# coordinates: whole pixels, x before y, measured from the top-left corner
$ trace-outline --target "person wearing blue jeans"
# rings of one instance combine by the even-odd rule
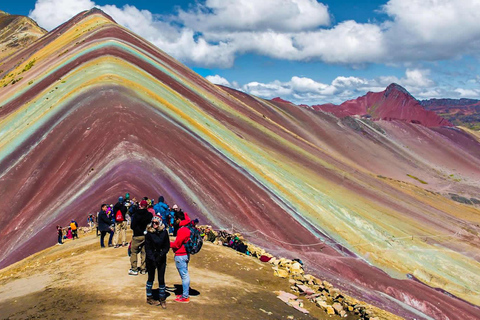
[[[185,299],[189,300],[189,295],[190,279],[188,270],[189,256],[190,255],[182,255],[178,256],[174,256],[176,257],[174,258],[177,269],[182,280],[182,285],[183,291],[182,298]]]
[[[175,241],[171,243],[171,247],[175,253],[175,258],[174,258],[176,266],[182,281],[183,295],[178,295],[175,300],[176,302],[187,303],[190,301],[189,297],[189,293],[190,279],[188,269],[189,256],[184,245],[190,238],[190,231],[188,227],[185,227],[191,222],[187,214],[181,211],[177,211],[175,214],[175,221],[179,226],[176,237]]]

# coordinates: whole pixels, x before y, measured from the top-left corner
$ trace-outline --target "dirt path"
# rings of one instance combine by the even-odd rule
[[[108,317],[114,319],[148,318],[161,317],[165,319],[333,319],[337,317],[329,317],[312,303],[305,301],[305,308],[311,311],[310,315],[304,315],[276,298],[274,291],[279,290],[288,291],[289,285],[288,280],[275,277],[269,264],[265,264],[256,259],[240,254],[231,249],[206,243],[200,253],[191,258],[190,269],[192,298],[190,304],[179,304],[173,301],[175,296],[174,289],[180,290],[181,282],[173,260],[173,253],[169,253],[166,274],[167,288],[173,290],[167,300],[167,310],[146,304],[145,289],[146,275],[131,276],[127,274],[129,267],[129,259],[126,248],[100,248],[96,236],[91,234],[59,246],[49,248],[0,271],[0,319],[94,319]],[[154,288],[159,286],[155,281]]]

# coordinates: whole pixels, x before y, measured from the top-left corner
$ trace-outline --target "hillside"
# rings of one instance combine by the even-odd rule
[[[114,203],[121,193],[156,198],[162,194],[170,205],[177,204],[192,216],[219,229],[234,228],[252,242],[279,256],[302,259],[311,273],[329,281],[349,295],[406,318],[477,319],[479,314],[480,288],[471,285],[480,282],[480,209],[476,201],[480,192],[480,144],[477,135],[466,129],[451,127],[440,118],[423,111],[408,112],[407,122],[394,114],[403,112],[400,96],[408,94],[394,87],[388,93],[372,94],[364,101],[376,101],[375,108],[367,104],[376,121],[354,117],[337,118],[328,113],[300,107],[281,101],[269,101],[228,88],[214,85],[137,35],[120,26],[101,10],[93,9],[78,14],[29,46],[3,60],[0,85],[0,192],[10,205],[0,207],[0,267],[5,267],[55,244],[54,225],[64,225],[73,218],[82,221],[102,203]],[[391,99],[397,103],[390,107],[387,102]]]
[[[42,36],[48,32],[37,25],[35,21],[27,17],[18,15],[11,15],[0,10],[0,62],[6,57],[26,47]],[[0,69],[2,69],[1,65]]]
[[[170,290],[166,310],[146,304],[145,291],[146,275],[128,276],[129,261],[126,248],[100,248],[97,237],[93,233],[81,234],[79,240],[69,240],[62,246],[51,247],[7,268],[0,270],[0,310],[2,319],[31,319],[35,318],[52,319],[64,318],[66,313],[70,319],[98,319],[104,317],[112,317],[116,319],[148,319],[159,316],[163,319],[227,319],[260,319],[266,317],[270,319],[343,319],[338,316],[328,315],[321,309],[307,299],[301,298],[309,314],[302,313],[277,298],[277,291],[289,291],[289,280],[275,277],[271,265],[239,253],[227,247],[217,246],[207,242],[200,253],[192,257],[189,268],[192,281],[191,288],[191,303],[187,305],[174,303],[174,296],[181,287],[181,281],[175,266],[172,252],[168,257],[166,277],[167,286]],[[379,311],[382,319],[395,319],[394,315]],[[346,319],[359,318],[351,314]]]

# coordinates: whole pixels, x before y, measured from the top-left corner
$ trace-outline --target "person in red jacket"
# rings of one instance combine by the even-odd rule
[[[177,296],[175,300],[177,302],[186,303],[190,302],[189,295],[190,278],[189,276],[188,269],[189,255],[186,250],[184,245],[190,238],[190,231],[188,227],[186,227],[191,221],[187,213],[186,213],[180,211],[175,213],[175,221],[179,226],[179,227],[175,241],[170,245],[173,250],[175,254],[174,258],[177,269],[182,280],[183,294]]]

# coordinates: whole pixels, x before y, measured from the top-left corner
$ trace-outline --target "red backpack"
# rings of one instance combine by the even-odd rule
[[[115,217],[116,222],[123,222],[124,220],[124,218],[122,214],[121,210],[118,210]]]

